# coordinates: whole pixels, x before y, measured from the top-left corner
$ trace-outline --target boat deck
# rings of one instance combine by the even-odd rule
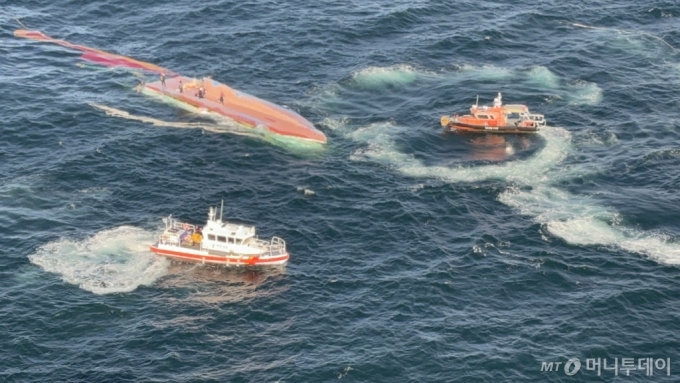
[[[200,251],[201,249],[201,248],[200,244],[196,244],[190,245],[186,243],[182,243],[184,244],[180,244],[179,247],[189,249]]]

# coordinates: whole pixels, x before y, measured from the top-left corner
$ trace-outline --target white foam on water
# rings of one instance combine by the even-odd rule
[[[564,240],[570,244],[586,246],[597,245],[611,247],[618,247],[630,252],[647,255],[653,259],[666,264],[680,264],[680,245],[672,241],[667,235],[645,232],[620,225],[621,217],[616,211],[603,207],[590,197],[574,195],[560,189],[546,185],[536,185],[528,191],[522,191],[512,188],[506,191],[499,196],[500,201],[519,210],[522,214],[533,216],[537,222],[543,224],[549,233]]]
[[[491,65],[474,66],[467,64],[457,66],[458,71],[457,74],[465,79],[488,80],[501,80],[513,78],[517,75],[514,70],[508,68]]]
[[[297,191],[302,193],[306,196],[315,195],[316,193],[311,189],[310,189],[306,186],[297,186],[296,189]]]
[[[481,81],[488,80],[501,81],[506,80],[523,81],[543,89],[554,91],[559,94],[550,96],[556,99],[565,99],[569,104],[580,105],[584,104],[589,105],[597,105],[602,100],[603,92],[601,88],[595,83],[582,80],[576,80],[566,84],[560,76],[544,66],[534,66],[528,70],[499,67],[490,65],[478,66],[472,66],[467,64],[459,66],[453,81],[461,81],[468,80]]]
[[[584,132],[582,137],[579,143],[581,147],[586,146],[614,146],[619,144],[619,140],[615,133],[611,132],[607,132],[604,134],[598,131],[589,130]]]
[[[560,87],[560,77],[546,67],[542,66],[537,66],[530,69],[527,75],[531,81],[543,87],[551,89],[556,89]]]
[[[411,155],[400,152],[393,138],[408,129],[389,123],[378,123],[361,128],[346,136],[367,146],[357,150],[349,158],[358,161],[378,162],[409,177],[437,179],[452,183],[470,183],[491,180],[500,180],[509,182],[513,185],[499,196],[499,201],[518,210],[523,215],[531,216],[552,235],[574,245],[616,247],[633,253],[644,254],[659,262],[667,264],[680,264],[680,244],[674,243],[668,236],[632,229],[621,225],[620,215],[613,209],[602,206],[597,200],[589,196],[575,195],[553,185],[562,180],[598,171],[596,167],[581,166],[559,167],[572,150],[571,135],[566,129],[555,127],[544,127],[539,133],[545,140],[545,146],[529,159],[481,166],[429,166]]]
[[[680,52],[680,50],[670,44],[664,39],[651,33],[643,31],[630,30],[610,28],[585,25],[578,23],[572,23],[571,25],[575,27],[593,30],[610,32],[615,32],[614,38],[620,41],[625,41],[631,44],[640,50],[644,50],[649,49],[649,45],[640,39],[640,37],[644,37],[655,40],[655,41],[676,52]],[[638,39],[631,39],[630,36],[638,37]]]
[[[148,246],[155,241],[155,235],[149,231],[129,226],[122,226],[112,229],[100,231],[91,237],[82,240],[62,239],[45,244],[28,257],[31,262],[41,267],[46,271],[60,275],[65,282],[76,285],[85,290],[98,294],[129,292],[134,290],[141,285],[150,285],[166,273],[168,261],[151,253]]]
[[[369,67],[356,72],[352,73],[352,77],[357,84],[364,87],[378,87],[390,84],[394,84],[401,85],[410,83],[414,81],[420,76],[424,74],[419,72],[411,66],[402,64],[386,67]]]
[[[333,118],[325,117],[319,124],[329,129],[334,131],[343,130],[348,126],[349,120],[348,118]]]
[[[511,144],[507,144],[505,148],[505,152],[507,155],[511,155],[515,154],[515,150],[513,146]]]
[[[356,150],[351,157],[352,159],[379,162],[392,167],[404,174],[413,177],[438,178],[451,182],[476,182],[491,179],[496,179],[517,182],[524,184],[531,184],[549,181],[547,171],[566,157],[570,143],[570,133],[563,128],[549,127],[544,127],[540,133],[546,138],[546,145],[540,152],[526,160],[508,162],[483,166],[461,166],[457,167],[437,166],[428,166],[411,155],[405,154],[398,149],[393,141],[394,136],[407,128],[395,126],[390,122],[373,124],[350,133],[348,137],[359,142],[366,142],[369,146]]]
[[[595,83],[579,80],[567,85],[566,89],[568,93],[568,103],[575,105],[597,105],[602,101],[603,95],[603,90]]]
[[[165,121],[150,117],[134,115],[122,110],[95,103],[88,103],[93,107],[103,111],[109,116],[142,122],[162,127],[168,127],[184,129],[201,129],[205,131],[209,131],[215,133],[229,133],[239,135],[243,135],[258,138],[258,132],[254,129],[243,127],[234,121],[206,111],[207,110],[192,109],[193,112],[203,114],[213,119],[214,123],[196,122],[177,122]]]
[[[186,104],[182,108],[190,110],[194,113],[199,113],[210,118],[213,122],[177,122],[165,121],[150,117],[134,115],[122,110],[95,103],[88,103],[95,108],[104,111],[107,115],[120,118],[147,123],[157,126],[185,129],[201,129],[202,132],[223,133],[231,134],[248,137],[264,141],[278,146],[297,154],[313,154],[323,150],[324,146],[318,143],[272,133],[267,127],[259,125],[254,128],[244,126],[231,119],[203,109],[198,109]],[[174,101],[169,97],[163,96],[151,91],[145,91],[149,95],[164,100],[168,100],[171,104],[179,106],[184,103]]]
[[[377,162],[390,166],[398,166],[401,164],[409,163],[414,157],[403,153],[396,148],[393,138],[405,129],[390,122],[384,122],[382,123],[375,123],[346,134],[346,137],[358,142],[363,142],[369,144],[364,148],[357,149],[354,153],[350,155],[350,160],[361,161]]]

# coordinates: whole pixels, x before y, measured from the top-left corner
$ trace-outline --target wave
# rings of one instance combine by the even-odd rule
[[[117,228],[101,231],[90,237],[83,240],[60,239],[42,246],[33,254],[28,257],[31,262],[41,267],[46,271],[60,275],[65,282],[76,285],[85,290],[98,294],[129,292],[134,290],[141,285],[150,285],[166,273],[168,261],[152,254],[148,247],[156,237],[152,233],[132,226],[122,226]]]

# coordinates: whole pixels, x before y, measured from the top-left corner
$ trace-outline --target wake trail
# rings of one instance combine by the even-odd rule
[[[438,179],[447,183],[472,183],[493,180],[507,182],[511,184],[498,198],[500,202],[515,209],[539,223],[552,235],[572,245],[614,247],[630,252],[646,255],[660,263],[680,265],[680,246],[666,235],[641,231],[620,225],[620,215],[613,209],[603,207],[593,198],[570,193],[556,186],[562,181],[589,173],[589,168],[574,166],[567,168],[560,166],[573,150],[570,132],[563,128],[546,126],[538,134],[545,139],[545,147],[528,159],[481,166],[435,166],[427,165],[413,156],[400,151],[393,136],[407,129],[388,123],[370,125],[345,134],[348,138],[368,145],[357,149],[349,159],[382,164],[408,177]]]

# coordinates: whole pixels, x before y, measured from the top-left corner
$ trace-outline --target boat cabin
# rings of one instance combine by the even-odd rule
[[[202,231],[203,239],[201,245],[202,248],[209,251],[215,251],[229,253],[233,252],[245,254],[252,253],[257,253],[260,251],[257,247],[261,241],[257,240],[255,227],[227,222],[223,222],[221,218],[217,220],[215,209],[211,207],[210,210],[208,220]]]
[[[209,241],[234,245],[242,245],[246,243],[249,238],[253,238],[255,235],[255,228],[250,226],[238,225],[231,223],[225,223],[221,225],[206,225],[203,231],[204,238],[204,242]]]
[[[463,120],[468,123],[492,126],[500,126],[505,125],[506,119],[505,113],[503,113],[503,109],[499,107],[493,107],[473,105],[470,110],[471,114],[470,116],[462,116]]]

